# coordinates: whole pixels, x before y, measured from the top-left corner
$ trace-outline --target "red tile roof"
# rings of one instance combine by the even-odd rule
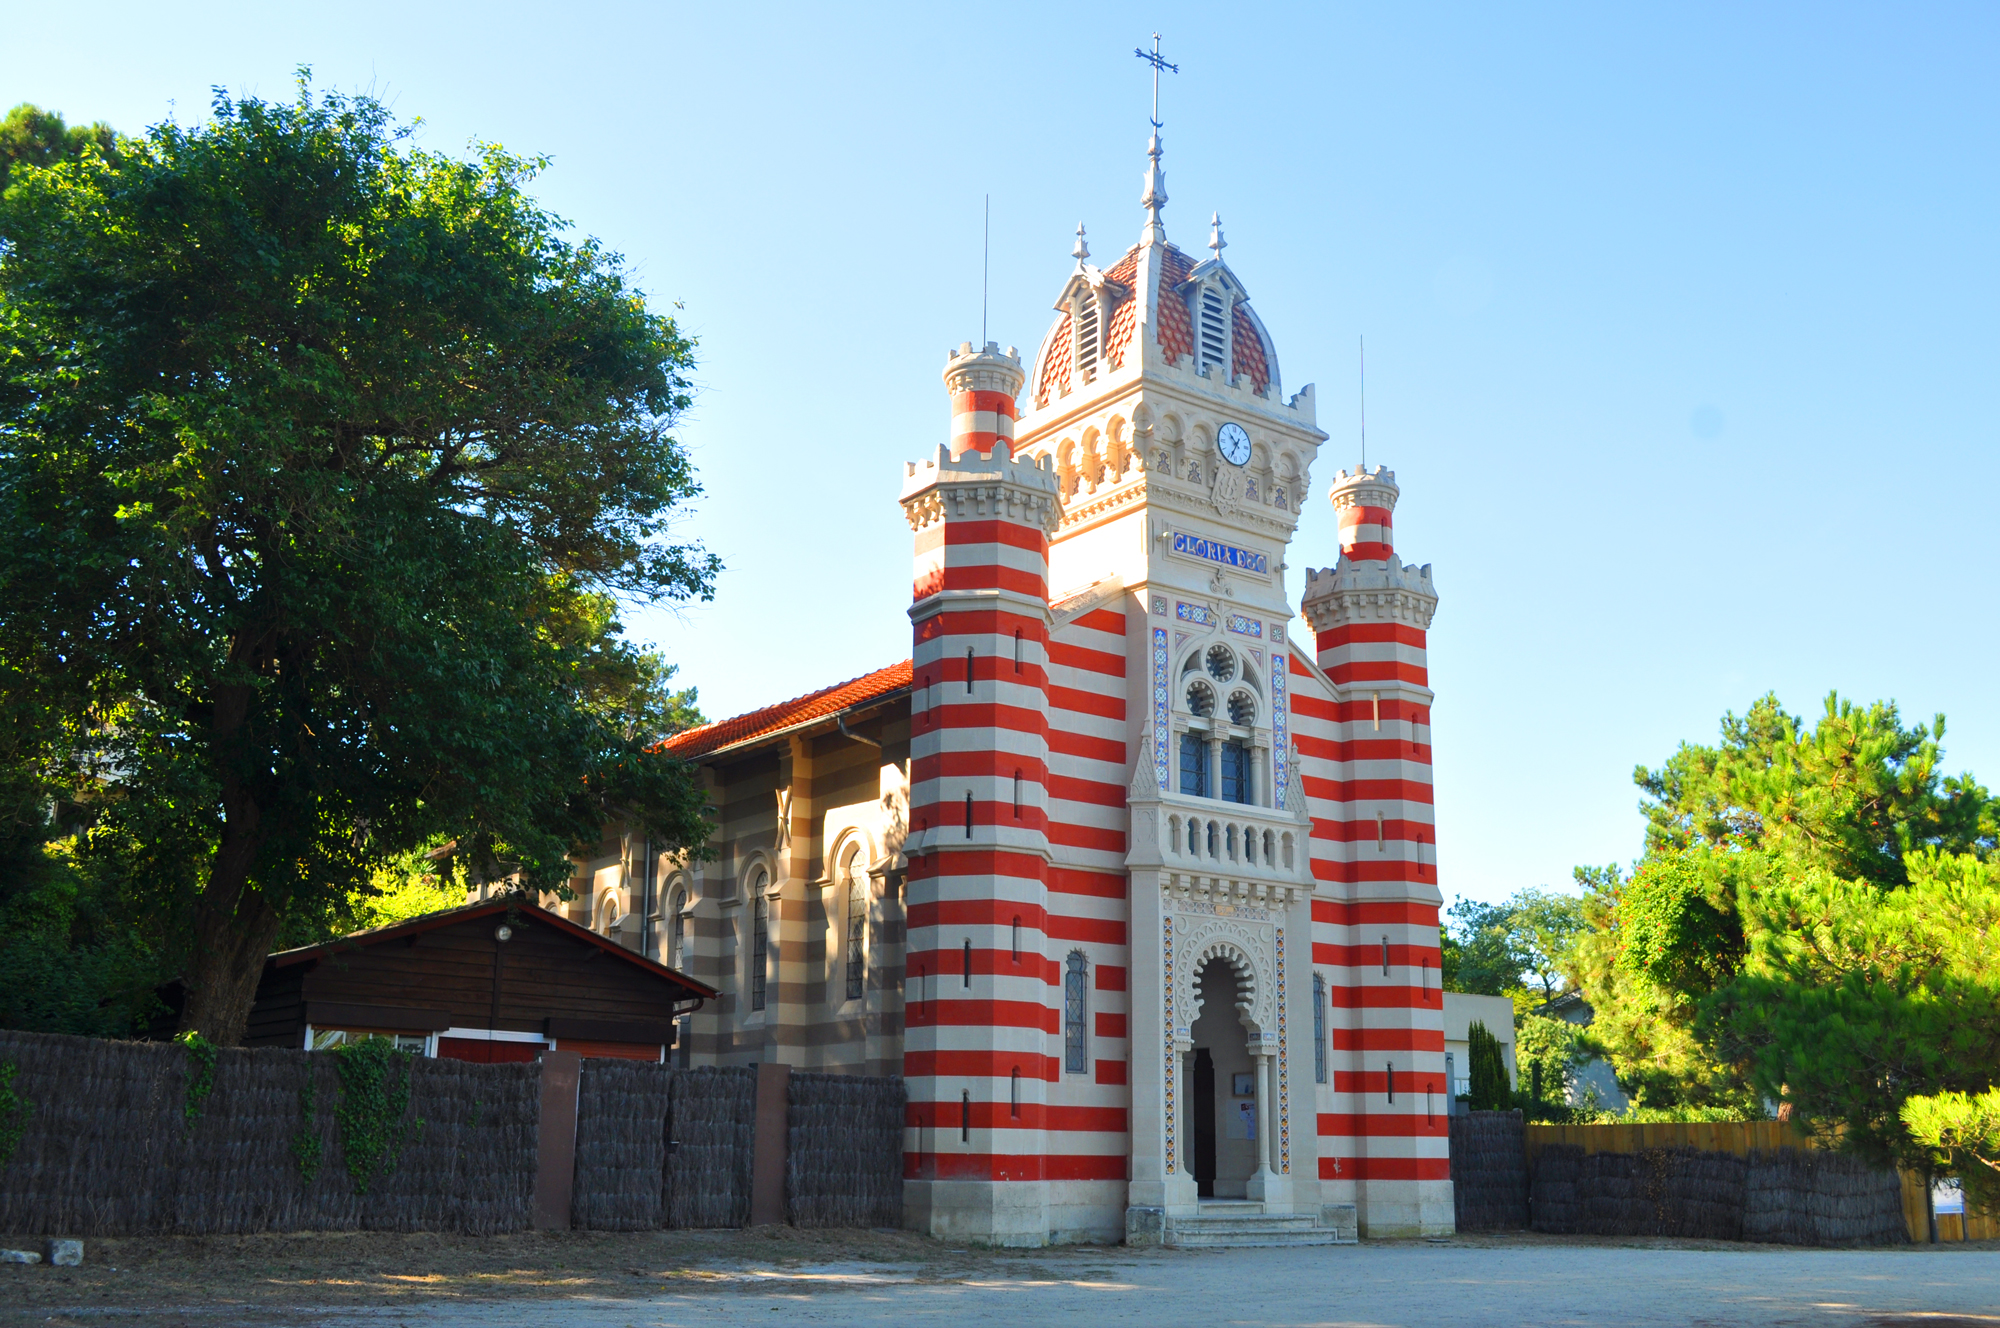
[[[1186,300],[1173,289],[1185,280],[1195,264],[1185,255],[1170,245],[1165,248],[1160,278],[1161,297],[1156,313],[1157,341],[1168,363],[1178,363],[1182,357],[1191,357],[1194,352],[1194,337],[1192,321]]]
[[[775,734],[815,720],[825,719],[862,704],[883,699],[912,686],[912,661],[905,660],[874,672],[776,704],[677,734],[661,742],[660,749],[689,760],[750,740]]]
[[[1072,331],[1070,315],[1064,314],[1059,317],[1057,325],[1050,337],[1050,344],[1044,355],[1043,366],[1036,385],[1036,408],[1046,406],[1052,395],[1059,396],[1069,391],[1072,357]]]
[[[1246,311],[1239,305],[1233,310],[1232,327],[1232,367],[1238,375],[1248,375],[1256,391],[1261,394],[1268,390],[1270,378],[1269,368],[1262,340]]]

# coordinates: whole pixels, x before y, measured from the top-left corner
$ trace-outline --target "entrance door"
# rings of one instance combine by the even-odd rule
[[[1198,1197],[1213,1198],[1215,1191],[1216,1161],[1216,1101],[1214,1065],[1207,1048],[1195,1048],[1191,1097],[1193,1149],[1193,1173],[1198,1185]]]

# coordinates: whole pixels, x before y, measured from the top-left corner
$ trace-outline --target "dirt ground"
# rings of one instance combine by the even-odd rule
[[[1595,1240],[1527,1235],[1455,1237],[1448,1241],[1368,1242],[1358,1247],[1213,1251],[1135,1251],[1109,1246],[1000,1251],[951,1246],[906,1232],[816,1232],[769,1226],[741,1232],[540,1233],[495,1237],[350,1233],[88,1240],[82,1267],[0,1266],[0,1323],[153,1325],[336,1324],[501,1328],[771,1323],[770,1313],[828,1323],[954,1324],[1005,1314],[1019,1324],[1083,1318],[1095,1323],[1314,1324],[1851,1324],[1871,1328],[2000,1328],[2000,1242],[1877,1251],[1809,1251],[1713,1242]]]

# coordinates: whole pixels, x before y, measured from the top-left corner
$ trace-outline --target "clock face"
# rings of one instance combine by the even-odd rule
[[[1235,466],[1244,466],[1251,457],[1251,441],[1245,429],[1237,423],[1229,422],[1221,426],[1217,434],[1217,447],[1222,456]]]

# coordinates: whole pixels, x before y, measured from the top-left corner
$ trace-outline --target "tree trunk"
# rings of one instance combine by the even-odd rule
[[[197,905],[192,971],[185,977],[186,995],[179,1023],[180,1032],[195,1032],[217,1046],[241,1045],[268,954],[283,920],[249,878],[264,841],[260,807],[238,780],[225,771],[222,782],[224,828],[207,884]],[[220,699],[216,731],[228,734],[239,727],[248,689],[228,689]]]
[[[186,980],[186,998],[180,1021],[181,1032],[193,1031],[217,1046],[241,1046],[267,957],[279,931],[282,920],[258,891],[238,880],[234,887],[219,892],[216,878],[222,868],[220,862],[204,895],[197,926],[192,971]],[[227,909],[210,904],[220,892],[235,895],[236,908]]]

